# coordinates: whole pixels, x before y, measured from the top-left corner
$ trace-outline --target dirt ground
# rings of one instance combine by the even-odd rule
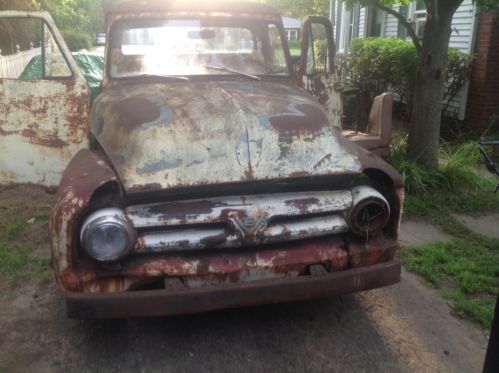
[[[74,321],[66,318],[63,300],[53,281],[42,283],[34,281],[14,287],[5,283],[0,286],[0,372],[71,372],[90,371],[95,372],[134,371],[189,372],[212,371],[223,372],[246,371],[309,371],[458,372],[481,372],[487,342],[486,333],[475,324],[454,316],[446,303],[417,277],[404,271],[401,284],[352,295],[307,302],[257,307],[175,317],[105,321]],[[22,187],[0,190],[0,215],[5,204],[20,204],[28,206],[23,213],[27,220],[37,215],[26,236],[36,247],[36,254],[49,258],[48,236],[43,212],[55,197],[38,188]],[[418,237],[428,237],[417,224],[409,224],[402,230],[402,240],[412,244]]]

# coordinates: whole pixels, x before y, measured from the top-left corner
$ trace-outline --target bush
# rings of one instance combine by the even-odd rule
[[[391,146],[390,158],[390,162],[399,172],[403,179],[406,191],[410,194],[418,194],[422,195],[436,193],[457,193],[472,194],[480,189],[488,193],[489,195],[495,180],[477,173],[476,169],[482,167],[483,160],[478,149],[478,141],[469,141],[459,144],[442,143],[440,147],[440,158],[442,161],[438,169],[428,169],[421,165],[415,162],[406,160],[405,156],[407,147],[407,135],[393,142]]]
[[[358,89],[361,96],[365,95],[368,106],[365,110],[368,112],[375,96],[385,91],[392,91],[400,97],[400,101],[406,104],[405,116],[410,117],[418,60],[418,56],[413,44],[399,39],[368,38],[366,39],[357,39],[352,42],[347,60],[347,70],[352,83]],[[465,54],[454,48],[449,48],[448,63],[447,83],[444,92],[444,110],[449,109],[449,104],[469,76],[471,68],[472,56]]]
[[[447,83],[444,90],[443,107],[443,111],[448,111],[450,104],[460,89],[471,75],[471,67],[473,59],[473,56],[462,52],[455,48],[449,48],[448,53],[447,79]]]
[[[288,43],[290,49],[300,49],[301,47],[301,40],[297,39],[292,39],[294,40],[289,40]]]
[[[90,50],[92,46],[91,39],[89,35],[85,33],[73,30],[63,30],[62,33],[65,41],[70,51],[78,51],[82,49]]]

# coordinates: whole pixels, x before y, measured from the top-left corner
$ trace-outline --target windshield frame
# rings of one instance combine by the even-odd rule
[[[198,15],[181,15],[170,14],[166,15],[159,15],[152,17],[130,17],[120,18],[112,22],[107,33],[108,37],[106,49],[105,80],[117,82],[123,81],[151,79],[140,75],[140,74],[121,77],[116,77],[111,74],[112,57],[111,56],[114,36],[122,23],[129,24],[152,21],[152,23],[173,20],[182,20],[205,19],[227,21],[228,17],[222,16]],[[263,18],[249,19],[246,17],[240,17],[240,19],[246,22],[263,22],[269,25],[275,26],[278,30],[286,65],[286,73],[278,74],[254,74],[263,80],[270,79],[284,79],[286,80],[293,79],[294,73],[290,55],[288,42],[282,23],[274,19],[267,19]],[[188,77],[188,80],[209,80],[214,79],[218,80],[227,78],[230,79],[241,79],[241,75],[232,73],[222,73],[220,74],[201,74],[177,75]],[[237,15],[233,15],[230,20],[239,19]]]

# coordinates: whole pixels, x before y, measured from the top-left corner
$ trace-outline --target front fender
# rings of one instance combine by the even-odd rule
[[[118,183],[118,179],[112,168],[94,152],[84,148],[76,154],[65,170],[59,187],[55,204],[52,210],[49,226],[52,256],[52,264],[59,286],[64,290],[77,290],[79,286],[79,280],[74,270],[75,263],[74,250],[77,239],[76,227],[79,219],[87,210],[93,195],[97,189],[111,182]]]

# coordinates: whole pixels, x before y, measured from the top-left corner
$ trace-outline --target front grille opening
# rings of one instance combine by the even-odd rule
[[[231,227],[228,223],[222,222],[215,222],[213,223],[191,224],[185,224],[166,226],[157,226],[145,227],[137,228],[138,234],[152,233],[156,233],[169,232],[189,229],[206,230],[206,231],[213,230],[222,229],[226,231],[232,231]]]
[[[309,219],[339,215],[338,212],[322,212],[320,213],[309,214],[303,215],[285,215],[275,216],[270,219],[269,218],[268,225],[283,224],[287,223],[303,221]]]

